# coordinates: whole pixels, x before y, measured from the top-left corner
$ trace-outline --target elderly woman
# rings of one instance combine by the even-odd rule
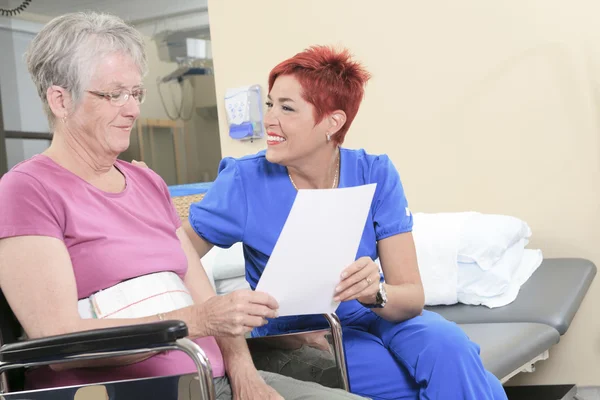
[[[337,311],[342,323],[351,390],[355,393],[377,399],[505,399],[506,395],[498,380],[482,367],[478,346],[470,341],[459,327],[434,313],[423,310],[424,298],[412,235],[412,218],[398,172],[387,155],[370,155],[363,150],[350,150],[341,146],[361,103],[369,73],[346,52],[324,47],[313,47],[274,67],[269,76],[268,110],[264,122],[267,133],[267,150],[239,159],[226,158],[221,163],[218,177],[202,201],[192,205],[186,230],[200,256],[204,255],[212,246],[227,247],[237,242],[243,242],[246,261],[246,275],[252,288],[256,286],[277,240],[299,189],[327,189],[377,183],[376,192],[355,262],[342,273],[335,300],[342,301]],[[269,335],[319,326],[319,320],[314,317],[281,317],[254,331],[254,335]],[[322,348],[323,339],[314,336],[309,345]],[[378,258],[381,264],[385,281],[380,283],[379,269],[373,260]]]
[[[39,338],[57,334],[170,319],[183,320],[188,326],[190,335],[210,358],[218,399],[260,399],[357,398],[352,394],[268,373],[258,373],[251,360],[243,334],[266,323],[265,317],[276,317],[277,304],[269,295],[248,291],[216,297],[198,257],[182,228],[164,182],[151,170],[137,167],[116,158],[129,147],[131,129],[138,116],[146,93],[141,80],[147,69],[143,39],[138,32],[114,16],[94,13],[76,13],[55,18],[34,38],[27,56],[28,67],[54,132],[52,144],[46,152],[20,163],[0,180],[0,286],[29,338]],[[31,389],[75,385],[135,378],[193,373],[196,367],[181,351],[149,356],[136,356],[34,369],[27,374],[27,386]],[[117,297],[101,298],[114,292],[148,299],[136,304],[120,303]],[[116,302],[117,313],[106,313],[106,307]],[[131,285],[143,277],[144,284]]]

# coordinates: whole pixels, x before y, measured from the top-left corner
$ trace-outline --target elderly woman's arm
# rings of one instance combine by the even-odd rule
[[[212,249],[213,245],[202,238],[195,232],[189,221],[185,221],[182,226],[183,229],[200,259],[205,255]]]
[[[230,381],[236,398],[281,398],[276,392],[266,384],[256,369],[253,362],[244,336],[230,337],[216,335],[216,339],[222,352],[228,377]],[[185,282],[191,293],[195,303],[200,304],[206,304],[224,296],[216,296],[200,260],[199,253],[205,254],[212,246],[195,234],[190,237],[184,231],[185,225],[177,232],[188,260],[188,271]],[[258,296],[264,297],[273,308],[278,307],[274,299],[262,293],[249,291],[233,292],[232,296],[242,296],[249,299]],[[230,312],[219,307],[213,310],[222,316]],[[188,229],[192,228],[188,225]]]
[[[87,330],[154,322],[159,320],[158,316],[130,319],[84,319],[79,316],[77,305],[78,299],[75,279],[69,255],[63,242],[55,238],[40,236],[21,236],[0,240],[0,285],[13,311],[30,338],[38,338]],[[185,321],[192,337],[227,335],[242,335],[253,327],[263,325],[265,316],[275,315],[274,311],[260,302],[266,303],[276,308],[269,300],[262,298],[260,292],[253,298],[251,293],[232,296],[219,296],[194,306],[166,313],[165,318]],[[60,369],[84,366],[115,365],[124,365],[144,359],[147,355],[135,356],[60,365],[54,368]],[[201,278],[190,289],[194,295],[195,301],[198,292],[205,292],[206,285],[210,288],[208,293],[213,293],[205,274],[205,283]],[[178,237],[188,239],[181,228],[177,231]],[[203,295],[202,299],[207,300],[207,296]]]

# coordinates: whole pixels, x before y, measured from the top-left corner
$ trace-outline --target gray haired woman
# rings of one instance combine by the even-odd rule
[[[201,346],[211,362],[218,397],[251,399],[310,398],[357,398],[349,393],[257,371],[253,364],[243,335],[277,314],[277,301],[264,293],[244,291],[216,297],[197,255],[182,228],[164,181],[149,169],[135,166],[116,158],[129,147],[131,130],[146,95],[142,79],[147,69],[143,38],[140,33],[115,16],[95,13],[74,13],[53,19],[33,40],[27,56],[28,68],[41,98],[54,134],[51,146],[43,153],[23,162],[2,177],[0,184],[0,285],[15,314],[29,337],[36,338],[79,331],[169,319],[183,320],[187,325],[192,339]],[[76,385],[125,379],[193,373],[196,367],[182,352],[169,352],[151,356],[137,356],[40,368],[27,372],[27,387],[31,389]]]

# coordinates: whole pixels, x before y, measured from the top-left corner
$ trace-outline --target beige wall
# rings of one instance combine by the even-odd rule
[[[372,2],[353,0],[254,1],[236,0],[210,0],[209,5],[223,156],[240,156],[264,148],[264,141],[240,144],[229,139],[221,100],[227,87],[259,83],[265,88],[268,71],[278,62],[312,44],[344,44],[366,64],[374,76],[367,89],[366,99],[348,136],[346,146],[388,153],[399,169],[413,210],[426,212],[472,210],[514,215],[526,219],[535,233],[530,247],[543,249],[544,255],[586,257],[600,265],[600,106],[598,86],[600,75],[600,29],[597,21],[600,5],[597,1],[504,1],[458,0],[446,2],[421,2],[392,0]],[[596,281],[567,334],[551,352],[550,360],[540,363],[536,373],[516,378],[515,383],[562,382],[600,385],[600,324],[596,313],[600,298],[600,287]]]

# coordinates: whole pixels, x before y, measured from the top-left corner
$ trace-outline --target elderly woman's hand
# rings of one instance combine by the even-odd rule
[[[341,282],[336,288],[334,301],[347,301],[356,299],[361,302],[367,304],[375,303],[376,299],[376,295],[379,289],[380,275],[380,271],[378,265],[369,257],[362,257],[354,262],[341,273]]]
[[[274,298],[263,292],[258,292],[250,290],[240,290],[224,295],[213,296],[198,307],[199,313],[199,323],[203,325],[209,336],[241,336],[251,331],[253,328],[262,326],[267,323],[267,318],[277,318],[278,303]]]

